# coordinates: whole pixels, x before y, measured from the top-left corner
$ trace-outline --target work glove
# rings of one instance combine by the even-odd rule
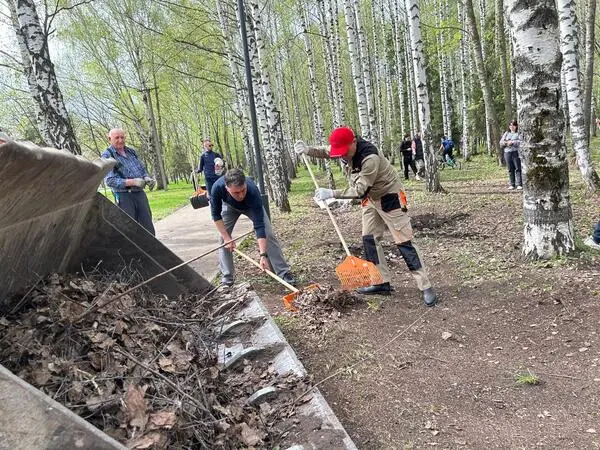
[[[154,188],[156,184],[156,182],[154,178],[150,177],[144,177],[144,180],[150,191],[152,191]]]
[[[131,184],[131,186],[134,186],[142,189],[144,188],[146,183],[145,179],[141,178],[134,178]]]
[[[297,141],[294,145],[294,150],[297,155],[299,155],[308,153],[309,149],[309,147],[302,141]]]
[[[324,201],[326,200],[334,197],[334,194],[332,189],[324,188],[319,188],[315,190],[315,195],[314,197],[315,201]]]

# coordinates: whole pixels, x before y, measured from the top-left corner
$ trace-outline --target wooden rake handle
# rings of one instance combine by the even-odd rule
[[[297,293],[299,292],[299,290],[268,269],[263,269],[260,264],[241,251],[235,247],[234,252],[247,260],[251,263],[256,266],[260,269],[265,271],[268,275],[283,285],[292,292]]]
[[[352,256],[340,230],[334,217],[326,201],[323,201],[330,218],[335,229],[342,244],[344,249],[348,256]],[[309,162],[306,157],[305,153],[302,153],[303,160],[312,179],[316,188],[319,189],[318,183],[310,167]]]

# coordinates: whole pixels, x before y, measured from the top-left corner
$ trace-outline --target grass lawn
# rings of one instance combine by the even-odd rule
[[[155,190],[151,192],[146,191],[149,201],[154,221],[159,220],[167,216],[183,206],[189,204],[189,197],[194,191],[192,183],[182,181],[175,183],[170,183],[167,191],[161,190],[162,191]],[[100,192],[104,194],[108,199],[114,202],[114,198],[109,188],[104,192],[101,187]]]

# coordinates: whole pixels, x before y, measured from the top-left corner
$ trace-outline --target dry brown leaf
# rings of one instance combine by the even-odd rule
[[[146,449],[160,449],[165,448],[167,441],[167,437],[162,434],[158,432],[150,432],[133,440],[128,442],[126,446],[130,449],[137,449],[141,450]]]
[[[159,411],[150,415],[149,424],[149,430],[161,428],[170,429],[175,425],[176,421],[176,413],[172,411]]]
[[[160,366],[163,371],[171,373],[175,373],[176,370],[174,365],[172,359],[167,357],[160,357],[158,361],[159,366]]]
[[[128,387],[125,399],[126,412],[129,424],[133,427],[138,428],[143,431],[148,421],[147,408],[147,403],[144,397],[145,389],[139,387],[131,383]]]
[[[242,442],[248,446],[254,446],[262,442],[261,432],[257,429],[249,427],[247,423],[244,422],[240,424],[241,432],[241,436]]]

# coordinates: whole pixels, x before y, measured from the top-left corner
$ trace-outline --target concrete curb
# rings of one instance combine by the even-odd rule
[[[261,349],[269,352],[269,360],[273,361],[273,365],[279,374],[289,373],[291,371],[299,376],[305,376],[307,373],[304,367],[278,327],[255,291],[250,291],[246,294],[248,299],[242,309],[228,318],[220,327],[228,330],[226,339],[221,338],[218,347],[218,362],[227,366],[250,349],[253,356],[260,356]],[[321,423],[321,429],[334,430],[340,437],[345,450],[356,450],[357,448],[319,390],[315,387],[312,391],[312,400],[298,407],[298,412],[306,416],[319,419]],[[252,333],[236,334],[236,326],[229,328],[231,324],[242,321],[252,326]],[[321,448],[310,442],[297,442],[297,448]],[[239,290],[245,285],[239,285],[235,288]],[[271,354],[276,351],[275,355]]]

